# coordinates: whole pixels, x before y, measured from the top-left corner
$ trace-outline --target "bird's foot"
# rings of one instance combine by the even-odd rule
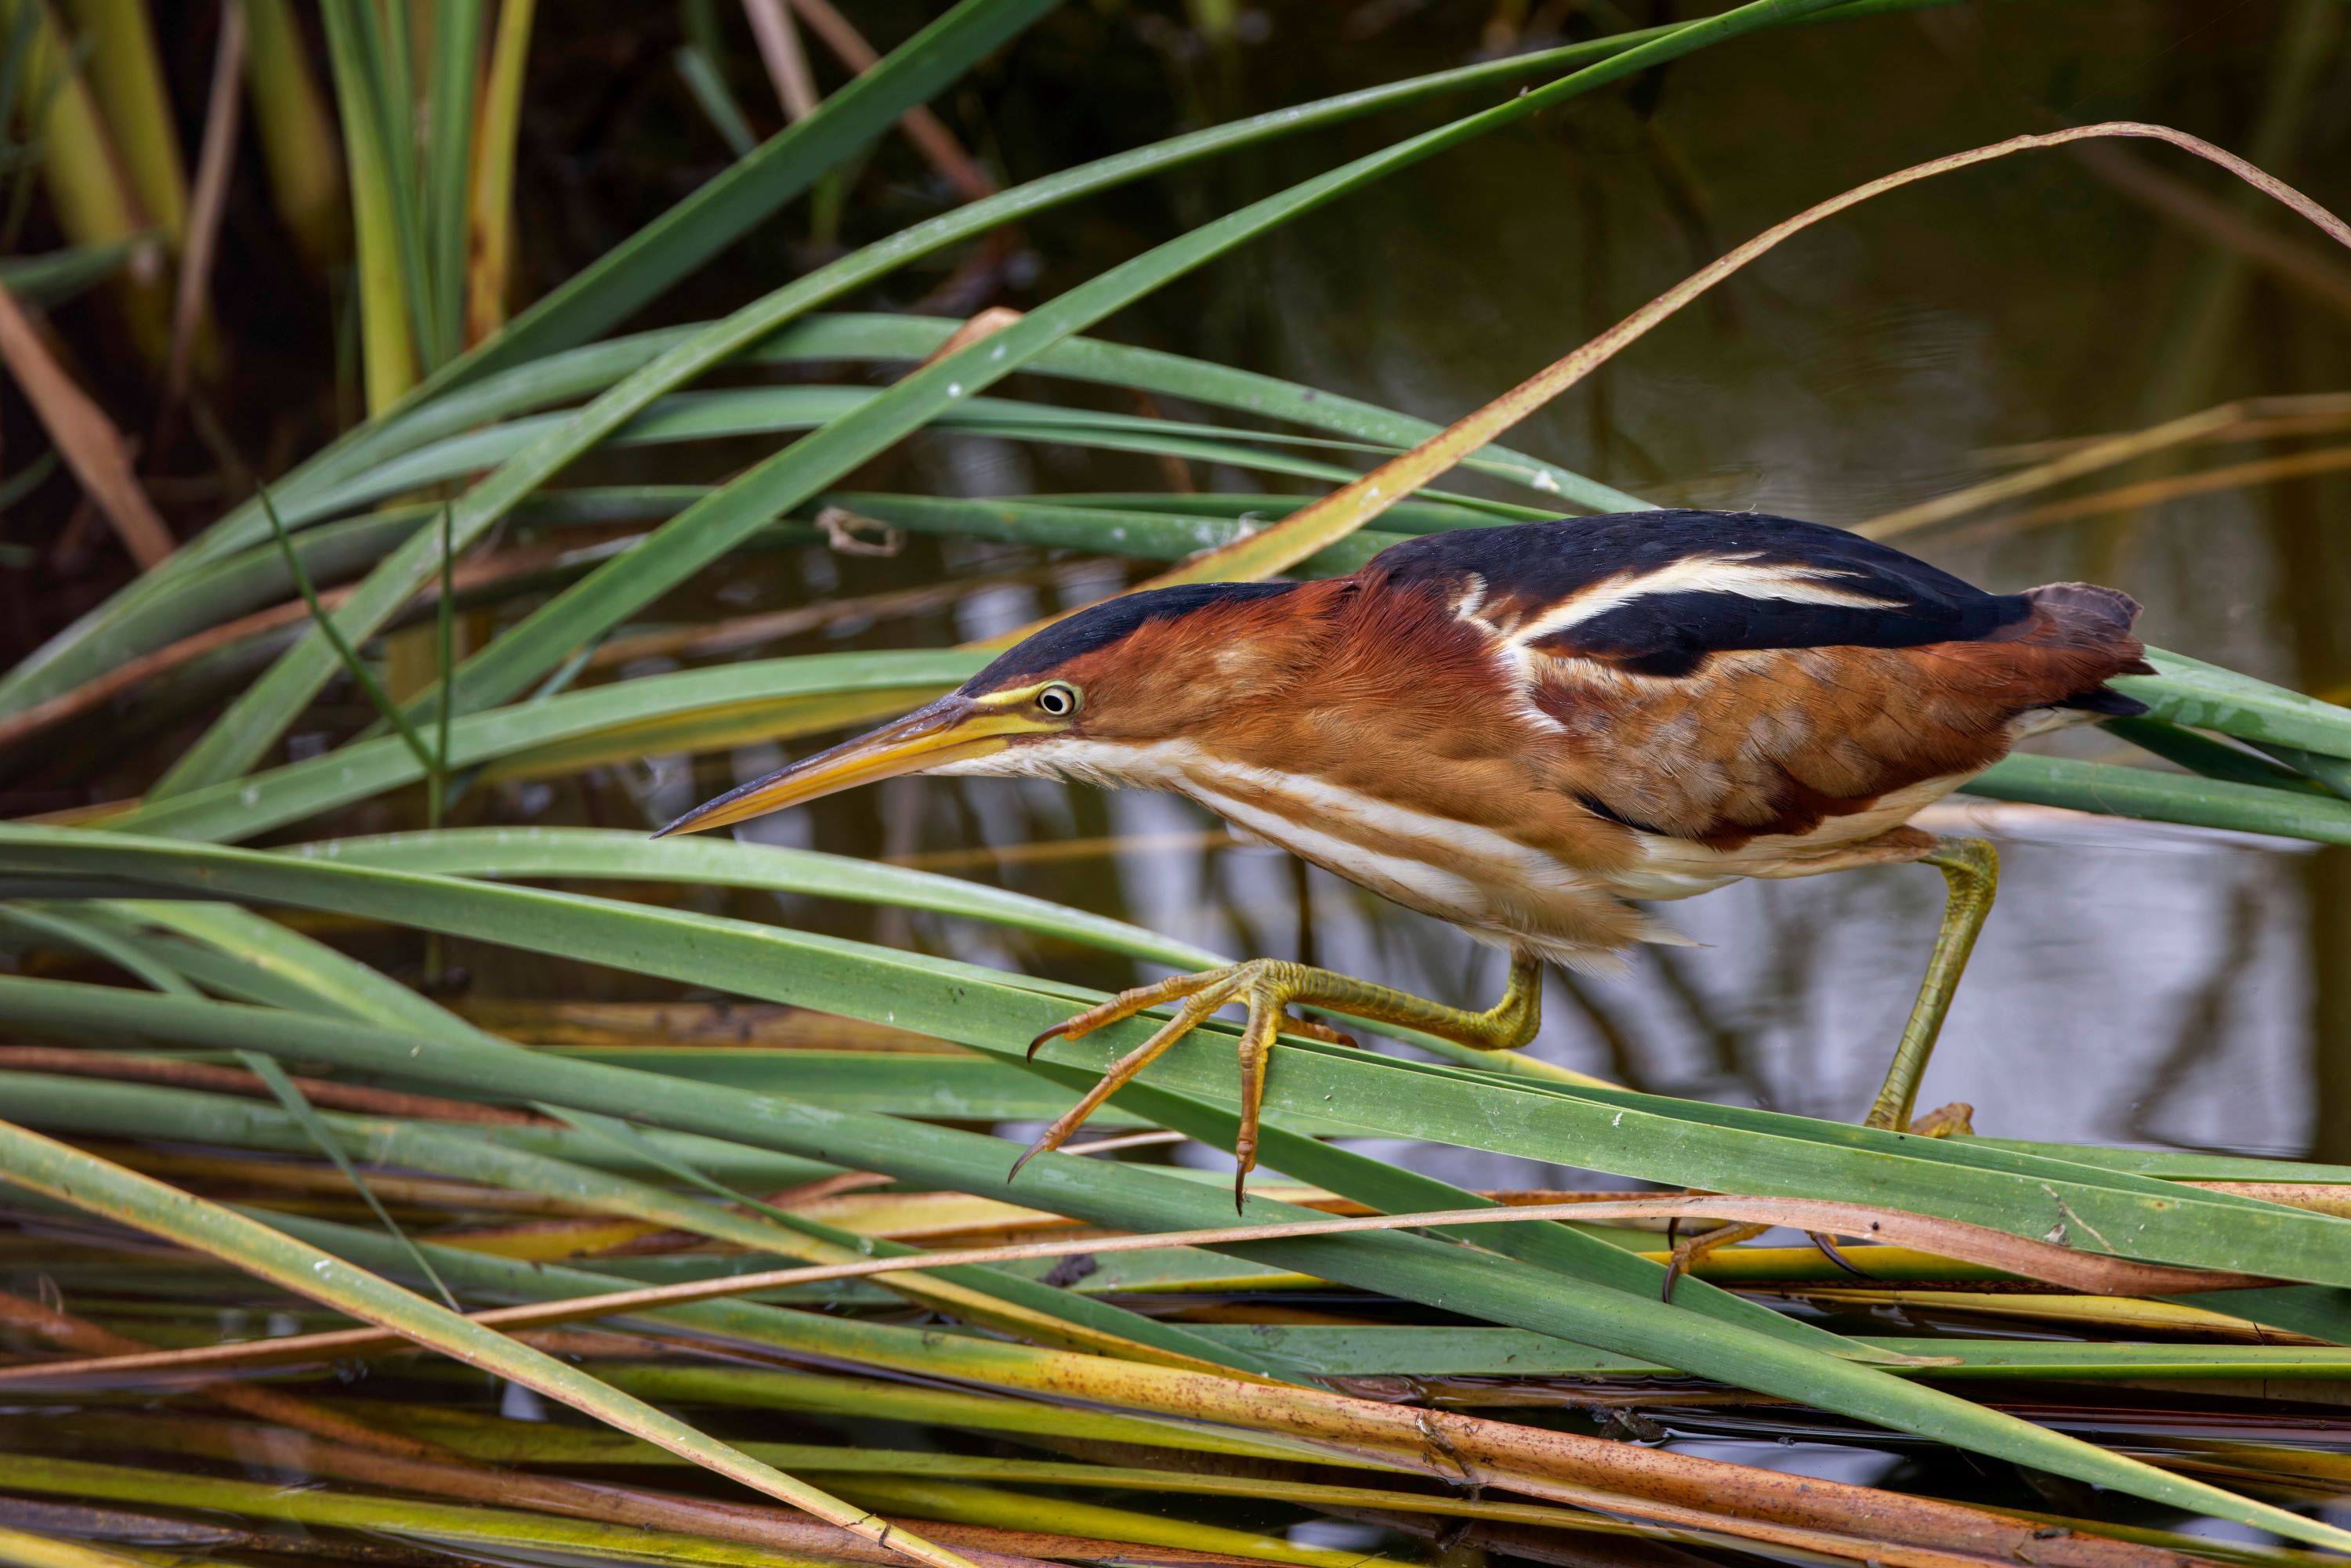
[[[1675,1286],[1680,1277],[1690,1271],[1699,1260],[1719,1249],[1764,1234],[1771,1227],[1761,1224],[1732,1223],[1724,1225],[1677,1242],[1668,1260],[1661,1299],[1670,1305]]]
[[[1911,1119],[1906,1126],[1885,1128],[1924,1137],[1943,1137],[1972,1134],[1972,1105],[1955,1101]],[[1842,1253],[1834,1237],[1818,1232],[1806,1233],[1815,1247],[1829,1261],[1846,1273],[1864,1279],[1874,1278]],[[1677,1249],[1669,1265],[1667,1292],[1669,1301],[1674,1279],[1687,1269],[1681,1249]],[[1708,1250],[1742,1238],[1718,1231],[1699,1239],[1705,1242]],[[1880,1116],[1874,1114],[1864,1125],[1883,1126]],[[1745,1228],[1748,1235],[1761,1234],[1763,1227]]]
[[[1014,1175],[1034,1155],[1060,1147],[1106,1100],[1177,1041],[1225,1005],[1243,1002],[1249,1013],[1238,1047],[1243,1076],[1240,1123],[1235,1147],[1237,1210],[1245,1202],[1245,1177],[1256,1166],[1259,1113],[1270,1046],[1280,1030],[1350,1047],[1357,1042],[1333,1028],[1292,1015],[1290,1005],[1312,994],[1323,972],[1283,960],[1259,959],[1168,979],[1125,991],[1040,1033],[1028,1048],[1030,1058],[1048,1040],[1077,1038],[1168,1001],[1181,1002],[1174,1016],[1140,1046],[1113,1063],[1094,1088],[1045,1130],[1013,1166]]]
[[[1698,1259],[1717,1249],[1761,1236],[1770,1228],[1765,1225],[1727,1225],[1678,1243],[1671,1253],[1664,1290],[1664,1299],[1670,1302],[1675,1283]],[[1955,1102],[1921,1114],[1898,1130],[1927,1138],[1972,1134],[1972,1105]],[[1809,1239],[1824,1258],[1844,1272],[1864,1279],[1874,1278],[1842,1253],[1834,1237],[1819,1232],[1806,1232]]]
[[[1953,1102],[1914,1118],[1904,1131],[1923,1137],[1947,1137],[1958,1135],[1975,1135],[1971,1122],[1974,1106],[1966,1103]]]

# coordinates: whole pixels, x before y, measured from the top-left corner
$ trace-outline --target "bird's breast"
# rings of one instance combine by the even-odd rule
[[[1296,768],[1225,756],[1186,740],[1135,744],[1056,740],[1035,747],[1035,761],[1062,774],[1182,793],[1224,819],[1242,838],[1279,847],[1399,904],[1447,921],[1496,946],[1588,964],[1635,940],[1673,938],[1612,891],[1617,875],[1634,865],[1628,833],[1621,826],[1594,818],[1571,800],[1529,785],[1519,770],[1486,769],[1400,747],[1383,749],[1388,767],[1358,753],[1347,768],[1324,758],[1317,768],[1301,747]]]

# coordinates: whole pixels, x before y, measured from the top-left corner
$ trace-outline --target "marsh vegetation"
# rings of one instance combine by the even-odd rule
[[[2337,0],[1759,0],[1758,5],[859,3],[16,0],[0,5],[0,1562],[76,1568],[172,1563],[2302,1563],[2350,1546],[2351,1219],[2351,253],[2312,214],[2159,141],[2085,139],[1932,176],[1806,225],[1499,434],[1353,512],[1327,499],[1792,214],[1928,159],[2104,120],[2169,125],[2241,155],[2326,214],[2351,208],[2351,18]],[[2154,710],[2001,764],[1938,822],[2000,841],[2006,881],[1926,1092],[1974,1104],[1979,1135],[1923,1139],[1857,1129],[1935,927],[1936,879],[1906,867],[1724,891],[1680,912],[1705,947],[1646,953],[1624,978],[1552,976],[1545,1032],[1509,1061],[1285,1042],[1271,1070],[1262,1170],[1235,1218],[1230,1029],[1182,1045],[1061,1154],[1007,1178],[1014,1155],[1136,1034],[1023,1048],[1076,1003],[1224,956],[1298,956],[1451,1000],[1494,993],[1501,957],[1227,832],[1185,802],[1029,781],[902,779],[707,841],[646,838],[685,807],[965,679],[990,640],[1248,539],[1235,573],[1336,573],[1415,532],[1655,504],[1771,510],[1862,528],[1988,585],[2090,577],[2139,596],[2159,674],[2124,683]],[[1789,1228],[1714,1257],[1661,1301],[1670,1229],[1750,1218]]]

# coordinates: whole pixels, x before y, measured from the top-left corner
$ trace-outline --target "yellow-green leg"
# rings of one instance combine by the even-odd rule
[[[1965,967],[1995,897],[1999,856],[1987,840],[1944,840],[1919,862],[1938,866],[1947,881],[1947,905],[1919,991],[1897,1044],[1895,1059],[1864,1124],[1883,1130],[1911,1131],[1916,1095]],[[1675,1281],[1704,1254],[1760,1234],[1766,1227],[1729,1225],[1675,1246],[1664,1290],[1669,1301]],[[1929,1136],[1966,1129],[1966,1106],[1938,1110],[1918,1130]]]
[[[1107,1099],[1202,1021],[1228,1003],[1243,1002],[1249,1012],[1238,1050],[1243,1082],[1237,1146],[1236,1207],[1242,1203],[1246,1176],[1255,1166],[1263,1091],[1272,1045],[1281,1029],[1352,1044],[1333,1030],[1290,1016],[1293,1006],[1323,1008],[1370,1022],[1407,1027],[1479,1050],[1513,1050],[1531,1040],[1539,1027],[1541,988],[1539,959],[1515,956],[1503,998],[1483,1011],[1457,1008],[1333,972],[1282,960],[1259,959],[1169,979],[1124,992],[1041,1033],[1029,1046],[1030,1055],[1050,1038],[1076,1038],[1158,1004],[1181,1000],[1176,1015],[1143,1044],[1114,1063],[1097,1085],[1044,1132],[1014,1166],[1015,1174],[1034,1155],[1058,1147]]]
[[[1944,841],[1921,862],[1937,866],[1945,877],[1948,894],[1944,915],[1919,991],[1898,1043],[1894,1061],[1864,1124],[1875,1128],[1907,1132],[1911,1124],[1917,1092],[1975,942],[1993,903],[1998,881],[1998,855],[1992,844],[1984,840]]]

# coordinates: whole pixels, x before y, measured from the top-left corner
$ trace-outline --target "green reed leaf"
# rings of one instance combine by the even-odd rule
[[[679,1196],[643,1180],[500,1142],[517,1130],[449,1126],[313,1110],[311,1118],[340,1146],[369,1161],[536,1193],[574,1205],[653,1221],[769,1254],[817,1263],[872,1256],[919,1257],[919,1249],[849,1232],[796,1216],[758,1218]],[[14,1115],[26,1124],[56,1131],[115,1135],[130,1131],[154,1139],[295,1153],[318,1145],[307,1125],[247,1100],[158,1086],[0,1071],[0,1085]],[[931,1309],[978,1320],[1010,1332],[1036,1333],[1040,1316],[1087,1330],[1084,1345],[1120,1340],[1191,1360],[1279,1375],[1287,1370],[1279,1359],[1226,1348],[1190,1331],[996,1269],[969,1266],[929,1270],[907,1278],[934,1281],[950,1290],[899,1289]],[[631,1128],[624,1146],[629,1163],[672,1174],[685,1162],[675,1139]],[[974,1293],[1020,1309],[1015,1312],[974,1312]],[[437,1282],[440,1277],[422,1253],[413,1255],[419,1275]]]
[[[1056,1017],[1052,999],[992,983],[984,971],[677,912],[600,907],[601,900],[346,867],[300,865],[265,854],[94,835],[0,829],[0,868],[144,873],[170,883],[202,866],[202,884],[217,892],[326,907],[363,904],[373,915],[658,973],[692,974],[699,983],[867,1016],[876,1009],[952,1038],[1008,1043]],[[226,1025],[243,1046],[467,1085],[471,1092],[517,1093],[820,1156],[852,1146],[859,1166],[1136,1229],[1229,1224],[1221,1196],[1144,1170],[1052,1155],[1031,1163],[1016,1185],[1005,1179],[1005,1141],[700,1085],[575,1061],[554,1062],[514,1047],[384,1036],[359,1026],[285,1036],[274,1017],[233,1005],[0,979],[0,1013],[24,1021],[136,1018],[139,1030],[189,1040]],[[1250,1244],[1248,1255],[1684,1368],[2130,1491],[2330,1542],[2335,1532],[1874,1371],[1694,1313],[1492,1256],[1393,1232]],[[1536,1092],[1516,1079],[1471,1083],[1452,1070],[1415,1070],[1414,1080],[1374,1077],[1347,1088],[1350,1114],[1367,1093],[1424,1121],[1451,1084],[1505,1127],[1531,1102],[1576,1107],[1606,1121],[1613,1109],[1547,1086]],[[2118,1225],[2133,1194],[2093,1183],[2129,1181],[2084,1169],[2085,1179],[2030,1182],[2026,1207],[2056,1202]],[[2225,1206],[2218,1239],[2170,1221],[2167,1253],[2280,1236],[2270,1211],[2306,1224],[2315,1218],[2253,1204]],[[1677,1141],[1636,1130],[1599,1165],[1621,1166],[1653,1150],[1685,1166],[1701,1162]],[[1293,1051],[1274,1071],[1276,1098],[1325,1089],[1297,1063],[1330,1064],[1320,1053]],[[1937,1201],[1963,1185],[1987,1186],[1992,1174],[1935,1169]],[[1214,1044],[1200,1040],[1170,1054],[1201,1069]],[[1290,1218],[1304,1211],[1252,1198],[1251,1215]],[[1705,1140],[1708,1150],[1741,1145],[1719,1125]],[[1880,1154],[1863,1162],[1874,1175],[1902,1162]],[[1080,1042],[1101,1051],[1134,1043],[1114,1038]],[[1402,1065],[1382,1061],[1361,1071],[1387,1075]],[[1619,1128],[1642,1108],[1614,1105]],[[2297,1251],[2321,1275],[2335,1265]]]
[[[866,1512],[806,1485],[559,1361],[236,1212],[8,1123],[0,1122],[0,1174],[37,1193],[226,1260],[263,1280],[503,1376],[673,1450],[745,1486],[874,1539],[885,1532]],[[970,1568],[966,1560],[902,1528],[889,1532],[897,1550],[940,1568]],[[23,1467],[11,1461],[10,1485],[23,1486]]]
[[[421,1272],[454,1313],[464,1310],[421,1249],[392,1217],[324,1121],[277,1061],[258,1052],[239,1051],[238,1061],[258,1077],[319,1152],[323,1153],[351,1185],[385,1230],[405,1249]]]
[[[342,634],[321,602],[266,490],[261,493],[261,505],[274,533],[288,573],[310,613],[313,622],[347,674],[378,712],[395,729],[411,752],[428,771],[434,766],[434,757],[399,707],[386,693],[370,667]]]

